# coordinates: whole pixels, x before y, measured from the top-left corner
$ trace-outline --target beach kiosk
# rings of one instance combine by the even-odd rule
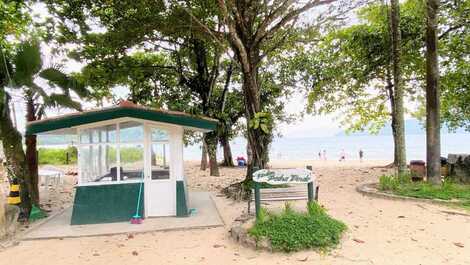
[[[78,177],[71,221],[71,225],[128,221],[135,214],[141,183],[143,183],[141,192],[139,213],[145,217],[176,216],[188,216],[188,201],[187,190],[183,167],[183,130],[206,132],[216,129],[217,120],[186,114],[181,112],[167,111],[143,107],[124,100],[120,104],[112,107],[69,114],[28,123],[26,133],[30,135],[37,134],[67,135],[74,134],[78,136]]]

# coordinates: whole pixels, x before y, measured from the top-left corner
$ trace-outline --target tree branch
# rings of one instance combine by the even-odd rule
[[[310,2],[299,8],[291,11],[284,16],[279,22],[270,29],[263,34],[261,32],[254,42],[258,44],[265,38],[273,34],[282,27],[288,23],[295,19],[301,14],[306,11],[314,7],[331,3],[338,0],[317,0]],[[288,9],[289,5],[285,5],[279,11],[285,12]],[[280,16],[278,11],[278,15],[271,18],[271,22],[275,20]],[[264,27],[268,27],[270,23]],[[289,2],[286,3],[289,4]]]
[[[230,41],[235,48],[237,49],[242,66],[241,64],[241,66],[244,72],[250,72],[250,65],[248,59],[248,54],[241,40],[237,34],[237,32],[235,26],[233,22],[230,18],[228,12],[227,7],[224,0],[218,0],[218,5],[223,17],[223,20],[228,27],[229,29]]]

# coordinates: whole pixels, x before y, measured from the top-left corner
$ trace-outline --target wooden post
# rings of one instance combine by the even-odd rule
[[[308,185],[308,201],[309,203],[313,201],[314,199],[314,191],[313,182],[310,182],[306,185]],[[313,167],[311,165],[309,165],[305,167],[307,168],[305,169],[312,171]]]
[[[260,202],[260,189],[259,184],[258,182],[254,182],[255,199],[255,203],[256,219],[259,220],[260,210],[261,207]]]
[[[259,219],[260,209],[261,208],[260,201],[260,186],[258,182],[253,181],[254,185],[255,197],[255,207],[256,217],[257,221]],[[253,167],[253,170],[251,174],[252,174],[258,170],[260,169],[257,167]]]

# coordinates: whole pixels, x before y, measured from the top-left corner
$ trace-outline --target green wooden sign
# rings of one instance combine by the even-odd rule
[[[314,176],[311,170],[303,169],[263,169],[257,171],[253,173],[253,181],[257,182],[261,182],[268,183],[273,185],[280,184],[286,184],[291,183],[295,184],[314,182]]]

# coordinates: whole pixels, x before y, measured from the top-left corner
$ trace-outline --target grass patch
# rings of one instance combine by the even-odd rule
[[[310,202],[307,207],[307,212],[298,212],[291,208],[289,203],[280,214],[272,213],[263,208],[262,209],[260,218],[248,232],[258,240],[265,238],[269,239],[274,250],[279,250],[288,252],[311,248],[325,250],[335,246],[338,244],[343,233],[347,228],[344,223],[329,216],[323,208],[315,202]]]
[[[76,164],[77,162],[77,148],[75,147],[69,147],[67,148],[39,148],[38,151],[38,161],[40,165],[46,165],[44,164],[53,165],[66,165],[67,163],[67,152],[69,155],[69,159],[68,163],[71,164]]]
[[[420,181],[421,182],[412,182],[410,178],[402,175],[401,177],[384,175],[379,178],[379,189],[383,191],[388,191],[394,194],[404,196],[417,198],[449,200],[458,200],[461,207],[468,209],[470,209],[470,185],[459,184],[446,180],[440,185],[433,185],[429,183]]]

